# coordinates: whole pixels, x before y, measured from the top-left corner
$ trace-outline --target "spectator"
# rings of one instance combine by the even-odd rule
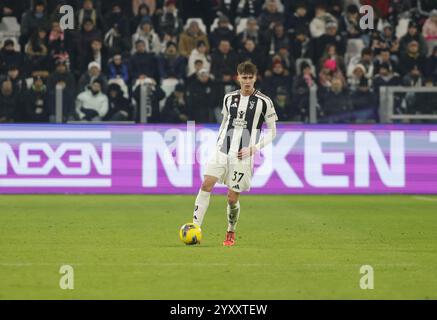
[[[55,114],[56,92],[57,85],[63,89],[63,115],[65,119],[72,115],[74,111],[74,103],[76,92],[76,86],[75,79],[72,73],[68,72],[67,62],[59,59],[56,63],[56,68],[54,72],[49,76],[47,83],[47,87],[49,98],[49,107],[51,117]]]
[[[337,23],[335,17],[331,14],[327,12],[326,7],[324,4],[318,4],[315,9],[315,16],[311,22],[310,23],[310,29],[311,37],[314,38],[318,38],[326,33],[326,24],[330,22],[333,23]]]
[[[193,49],[189,57],[188,62],[188,76],[190,76],[194,73],[198,71],[199,70],[195,70],[195,61],[200,60],[204,63],[202,63],[202,68],[204,68],[210,71],[211,63],[211,58],[207,51],[208,49],[205,42],[200,40],[197,44],[197,48]]]
[[[38,76],[33,78],[33,83],[28,92],[25,99],[25,111],[24,120],[27,122],[48,122],[49,118],[49,112],[48,95],[47,88],[42,78]]]
[[[304,62],[300,66],[301,70],[300,74],[293,79],[292,86],[292,108],[289,112],[289,117],[292,119],[304,122],[309,120],[309,102],[310,88],[315,85],[315,79],[312,73],[311,67],[308,63]]]
[[[38,29],[32,36],[25,49],[26,55],[26,73],[31,75],[33,71],[42,70],[46,72],[48,77],[49,66],[48,63],[48,51],[46,39],[47,33],[44,29]]]
[[[139,6],[137,15],[136,15],[131,19],[130,24],[130,34],[132,35],[136,32],[144,18],[149,19],[151,19],[150,11],[148,6],[144,3],[143,3]]]
[[[332,66],[333,70],[334,71],[338,71],[342,73],[343,77],[346,73],[344,60],[342,56],[337,52],[337,47],[333,44],[328,44],[325,49],[323,55],[319,61],[318,70],[327,65]]]
[[[237,3],[236,14],[236,18],[240,18],[257,17],[261,14],[262,7],[264,0],[239,0]]]
[[[156,79],[157,77],[157,71],[155,58],[152,53],[146,52],[146,46],[143,40],[137,40],[135,47],[136,51],[134,55],[130,58],[130,71],[132,78],[132,80],[136,81],[140,75],[144,75]]]
[[[271,34],[270,35],[269,54],[272,55],[279,52],[280,48],[287,48],[287,50],[290,46],[290,41],[288,36],[285,31],[284,25],[280,23],[276,23],[274,27]]]
[[[266,64],[263,53],[256,45],[254,41],[252,39],[248,39],[244,42],[244,46],[243,48],[240,52],[240,58],[239,62],[247,61],[251,61],[252,63],[256,65],[259,71],[259,74],[264,74],[266,68],[265,64]]]
[[[433,49],[432,55],[428,58],[427,59],[427,64],[426,71],[425,73],[427,77],[432,79],[434,83],[437,83],[437,44]]]
[[[376,95],[372,92],[371,88],[367,79],[363,77],[357,85],[355,90],[352,92],[351,97],[354,111],[355,110],[372,109],[377,111],[377,104]]]
[[[367,79],[369,79],[373,78],[375,67],[373,63],[373,57],[372,50],[369,48],[365,48],[361,51],[361,55],[353,57],[350,61],[347,70],[347,76],[351,78],[353,71],[358,64],[362,65],[365,69],[365,75]],[[389,52],[387,52],[388,58],[390,57]],[[383,62],[388,62],[389,60],[385,61]]]
[[[185,100],[184,93],[185,89],[183,85],[177,84],[174,91],[167,99],[164,108],[162,112],[162,121],[165,123],[184,123],[188,121],[188,111],[187,106]]]
[[[419,51],[421,55],[426,56],[428,51],[426,42],[424,38],[418,31],[418,27],[416,22],[414,21],[410,21],[408,25],[408,29],[407,34],[404,35],[400,40],[400,56],[404,55],[407,51],[409,43],[414,40],[418,42],[419,47]]]
[[[85,91],[90,88],[95,81],[98,80],[100,85],[103,92],[106,92],[108,86],[108,82],[106,76],[103,74],[99,64],[94,61],[89,63],[88,67],[88,71],[81,76],[79,80],[78,85],[79,92],[81,92]]]
[[[289,35],[294,36],[295,36],[297,30],[300,29],[304,29],[307,33],[309,30],[309,20],[307,14],[307,8],[304,2],[299,2],[295,7],[295,8],[294,12],[287,15],[286,14],[285,26]]]
[[[421,54],[419,50],[419,45],[417,41],[413,40],[408,45],[406,53],[401,56],[399,64],[399,68],[401,75],[406,75],[411,68],[415,65],[417,65],[422,74],[425,70],[426,62],[426,57]]]
[[[349,4],[346,9],[346,13],[340,17],[339,22],[339,30],[342,37],[346,39],[356,39],[361,37],[363,32],[362,31],[359,24],[360,22],[360,16],[358,8],[355,4]]]
[[[194,63],[194,71],[191,75],[187,77],[186,82],[187,85],[185,86],[187,87],[196,80],[197,80],[199,71],[203,69],[207,70],[209,74],[210,70],[210,68],[203,68],[204,64],[203,60],[196,60]]]
[[[234,48],[236,45],[236,36],[234,31],[233,31],[228,17],[224,16],[220,16],[218,22],[218,26],[215,30],[211,32],[209,37],[210,43],[212,50],[213,50],[217,49],[219,44],[221,40],[227,40]]]
[[[333,122],[343,122],[349,120],[348,116],[342,119],[340,116],[343,114],[347,114],[353,110],[353,106],[347,88],[344,87],[342,79],[337,78],[332,79],[332,85],[330,89],[326,90],[319,91],[319,95],[318,99],[321,104],[321,115],[325,121],[332,123]]]
[[[162,12],[156,14],[157,20],[157,28],[158,32],[162,37],[165,33],[180,34],[183,29],[183,22],[176,5],[176,0],[166,0],[164,7]]]
[[[79,94],[76,100],[76,112],[79,120],[94,121],[101,121],[105,117],[108,112],[108,98],[102,91],[102,83],[97,79],[95,79],[92,84],[90,89],[83,92]]]
[[[373,91],[378,94],[379,94],[380,90],[379,91],[380,87],[385,86],[397,86],[401,84],[401,80],[398,74],[393,72],[390,67],[387,63],[384,63],[380,65],[378,75],[374,78],[373,85],[374,90]]]
[[[158,36],[153,29],[152,19],[145,17],[141,22],[140,26],[137,31],[132,37],[132,43],[135,44],[138,40],[142,40],[145,45],[145,52],[152,53],[156,55],[161,52],[161,45],[160,40]]]
[[[393,28],[390,24],[386,24],[383,28],[383,30],[380,35],[379,40],[377,43],[377,47],[374,54],[378,54],[379,51],[383,49],[388,49],[393,60],[397,61],[398,58],[400,53],[399,52],[399,41],[395,35],[393,29]]]
[[[191,83],[186,92],[186,102],[189,115],[189,118],[199,123],[215,123],[214,110],[218,105],[217,88],[211,79],[208,71],[204,69],[199,71],[197,79]]]
[[[16,122],[19,112],[18,108],[20,106],[18,93],[14,89],[12,82],[8,80],[6,80],[1,83],[0,94],[0,123]]]
[[[99,13],[94,7],[94,5],[93,0],[84,0],[83,3],[82,8],[79,10],[77,20],[79,25],[82,26],[87,20],[92,22],[92,24],[98,28],[100,30],[102,30],[103,25],[102,18]]]
[[[275,0],[266,0],[263,9],[262,13],[258,16],[258,22],[260,29],[267,36],[269,32],[273,30],[274,26],[278,23],[283,24],[285,21],[284,14],[279,11],[278,4]]]
[[[109,63],[108,68],[108,79],[122,79],[126,85],[129,83],[129,69],[127,64],[123,62],[123,59],[121,54],[115,54],[112,59]]]
[[[293,57],[291,56],[288,45],[284,43],[279,48],[277,54],[276,54],[272,57],[272,61],[279,60],[290,75],[294,75],[296,71],[296,63]]]
[[[328,45],[335,45],[336,51],[340,56],[344,56],[346,49],[346,42],[344,38],[338,34],[338,30],[337,23],[333,22],[326,23],[326,33],[316,39],[313,39],[315,48],[314,51],[314,60],[318,62],[321,56],[321,53],[325,52]]]
[[[58,60],[66,61],[68,65],[71,63],[71,58],[70,54],[73,50],[72,40],[69,33],[63,31],[58,21],[53,21],[51,25],[51,29],[49,33],[48,40],[48,47],[51,65],[55,65],[55,62]]]
[[[108,106],[109,110],[105,117],[102,119],[105,121],[128,121],[132,119],[132,115],[133,111],[129,100],[124,97],[121,87],[115,83],[111,83],[108,88],[108,94],[109,102]]]
[[[57,83],[61,82],[65,83],[65,86],[66,90],[72,92],[73,95],[75,95],[75,81],[74,77],[68,70],[66,62],[62,60],[58,60],[57,62],[56,60],[56,68],[55,70],[50,76],[47,83],[47,89],[50,91],[54,91]]]
[[[355,92],[363,82],[366,77],[366,71],[365,67],[361,64],[357,64],[354,69],[351,76],[348,77],[348,82],[351,92]]]
[[[262,83],[262,91],[273,100],[278,117],[281,121],[285,121],[289,119],[290,112],[289,107],[291,99],[291,86],[292,80],[288,72],[284,67],[281,61],[275,61],[272,68],[272,75],[265,78]]]
[[[390,68],[393,72],[397,72],[398,70],[398,65],[395,60],[391,57],[389,48],[385,48],[380,51],[380,53],[375,60],[374,64],[375,74],[379,74],[379,69],[382,64],[388,64]]]
[[[415,93],[415,102],[416,110],[408,110],[412,113],[429,114],[433,115],[437,114],[437,93],[433,92],[426,92],[422,93]],[[426,78],[424,85],[427,88],[431,88],[435,87],[436,83],[432,78]]]
[[[92,49],[91,50],[91,45],[93,41],[97,39],[101,39],[101,32],[95,28],[93,20],[89,18],[85,18],[83,23],[81,31],[77,40],[77,48],[76,46],[77,53],[76,70],[82,73],[86,70],[89,63],[90,58]]]
[[[259,30],[258,22],[257,21],[254,17],[249,17],[251,18],[248,18],[246,27],[242,32],[237,35],[237,41],[240,48],[241,49],[242,44],[246,42],[249,39],[253,41],[256,45],[263,53],[264,55],[264,48],[267,44],[266,45],[266,40],[263,36]]]
[[[195,49],[199,41],[203,41],[206,45],[209,52],[209,46],[208,37],[201,31],[197,22],[192,21],[186,30],[180,34],[179,45],[178,43],[179,49],[179,53],[183,56],[188,58],[193,49]]]
[[[23,55],[15,50],[15,45],[13,41],[14,40],[8,39],[4,41],[4,43],[3,47],[0,51],[0,74],[5,74],[10,66],[23,66],[24,62],[24,58]]]
[[[89,63],[94,62],[98,64],[100,68],[103,72],[107,72],[106,71],[108,60],[108,56],[105,49],[103,46],[102,41],[99,39],[94,39],[91,43],[89,52],[84,62],[88,67]]]
[[[181,56],[177,51],[177,47],[176,43],[169,42],[166,49],[164,53],[159,55],[158,60],[159,75],[161,80],[164,80],[169,78],[173,78],[181,80],[186,77],[186,58]]]
[[[47,17],[45,2],[42,0],[35,0],[32,8],[24,13],[21,20],[21,28],[20,45],[24,48],[25,45],[34,31],[40,28],[47,29],[49,24],[48,15]]]
[[[117,2],[113,2],[111,5],[111,12],[109,12],[106,16],[104,20],[105,26],[106,26],[104,32],[106,33],[115,26],[122,37],[127,37],[129,34],[129,22],[127,18],[125,16],[122,9],[121,5]]]
[[[431,54],[433,49],[437,44],[437,9],[433,9],[430,13],[429,17],[425,22],[423,26],[422,33],[425,40],[426,40],[429,51],[428,54]]]
[[[146,99],[145,103],[147,109],[151,110],[151,113],[147,121],[151,123],[159,123],[161,119],[160,108],[160,101],[165,98],[165,93],[159,86],[154,79],[141,75],[137,80],[133,88],[133,96],[136,104],[140,109],[141,103],[141,89],[142,85],[145,85],[146,91]]]
[[[124,56],[128,56],[130,53],[132,48],[130,40],[119,31],[118,25],[113,25],[111,29],[105,34],[104,41],[104,45],[108,52],[108,56],[112,56],[118,53],[122,54]]]
[[[290,52],[293,58],[296,60],[300,58],[311,58],[314,56],[313,47],[313,43],[308,36],[307,32],[302,28],[298,28],[296,31],[295,36],[291,43],[291,50]]]
[[[14,92],[18,94],[20,98],[25,94],[27,90],[27,86],[26,81],[20,70],[18,66],[12,65],[8,68],[7,76],[6,74],[6,79],[2,79],[2,81],[4,80],[10,80],[14,88]]]
[[[212,54],[211,59],[211,71],[215,79],[219,81],[223,80],[224,73],[231,74],[236,74],[236,69],[238,62],[238,54],[232,49],[230,44],[228,40],[221,40],[217,51]]]
[[[421,87],[425,84],[425,80],[420,70],[417,65],[414,65],[409,71],[402,79],[402,85],[408,87]]]

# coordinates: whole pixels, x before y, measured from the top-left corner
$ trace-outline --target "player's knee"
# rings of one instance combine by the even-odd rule
[[[202,184],[201,186],[201,190],[207,192],[212,192],[212,190],[214,186],[214,184],[209,181],[205,180]]]
[[[234,193],[228,193],[228,204],[231,206],[233,206],[237,204],[238,200],[238,194]]]

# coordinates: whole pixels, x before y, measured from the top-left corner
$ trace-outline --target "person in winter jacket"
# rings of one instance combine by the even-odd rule
[[[132,44],[135,45],[138,40],[142,40],[145,45],[145,52],[152,53],[156,55],[161,52],[161,43],[158,35],[153,29],[153,24],[150,18],[145,17],[142,21],[139,28],[138,28],[136,33],[132,37]],[[135,53],[134,49],[131,54]]]
[[[105,117],[108,112],[108,98],[102,91],[102,83],[97,79],[92,82],[91,89],[86,91],[79,94],[76,100],[76,112],[80,120],[93,121],[101,121]]]
[[[199,41],[203,41],[206,45],[208,49],[207,52],[210,49],[209,44],[208,37],[201,31],[199,26],[196,21],[192,21],[186,30],[180,34],[179,41],[178,45],[180,54],[188,58],[191,53],[193,49],[195,49]]]
[[[48,122],[49,118],[48,92],[43,80],[41,77],[40,77],[34,77],[33,85],[30,88],[26,95],[25,102],[25,111],[24,120],[28,122]]]
[[[129,83],[129,69],[127,64],[123,62],[123,57],[119,54],[115,54],[110,62],[108,66],[108,80],[120,78],[127,84]]]
[[[121,87],[117,83],[113,83],[108,86],[109,109],[106,115],[102,120],[109,121],[124,121],[131,120],[133,111],[129,100],[124,97]]]

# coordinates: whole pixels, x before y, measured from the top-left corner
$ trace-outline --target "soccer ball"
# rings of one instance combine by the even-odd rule
[[[180,229],[179,236],[182,242],[183,242],[187,245],[190,245],[199,244],[202,238],[201,228],[197,225],[192,223],[188,223],[183,225]]]

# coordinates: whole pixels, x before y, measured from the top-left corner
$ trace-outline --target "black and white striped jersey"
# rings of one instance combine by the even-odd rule
[[[217,145],[220,151],[227,154],[234,154],[239,152],[242,148],[256,145],[260,138],[261,130],[263,123],[273,122],[278,120],[272,100],[268,97],[257,90],[250,96],[242,96],[239,90],[226,94],[223,101],[223,108],[222,113],[224,117],[222,125],[220,129]]]

